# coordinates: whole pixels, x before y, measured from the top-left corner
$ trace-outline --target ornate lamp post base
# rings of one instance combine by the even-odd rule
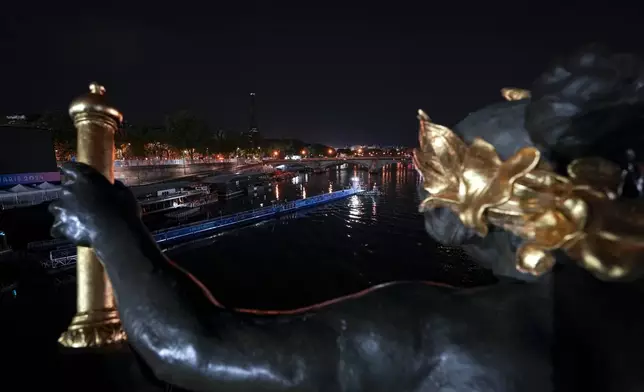
[[[58,341],[63,347],[78,348],[86,348],[103,347],[112,344],[122,342],[126,340],[126,335],[123,329],[116,309],[104,309],[79,313],[73,318],[68,328],[60,337]]]

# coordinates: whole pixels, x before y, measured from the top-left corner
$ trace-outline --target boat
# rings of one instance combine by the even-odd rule
[[[180,186],[170,187],[166,185],[164,189],[158,190],[150,197],[146,197],[138,200],[142,209],[143,215],[157,213],[184,207],[193,207],[210,203],[217,201],[216,195],[211,195],[210,189],[207,185],[197,184],[186,186]]]
[[[217,192],[219,199],[229,199],[251,193],[249,188],[249,184],[257,184],[270,179],[269,175],[262,172],[250,172],[252,173],[232,174],[214,176],[204,179],[203,182],[209,184]]]

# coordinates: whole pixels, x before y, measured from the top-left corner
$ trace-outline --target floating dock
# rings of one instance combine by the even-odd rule
[[[364,190],[358,187],[354,187],[347,189],[327,193],[276,205],[233,214],[156,231],[152,233],[157,243],[163,246],[189,239],[215,230],[248,224],[272,218],[306,208],[314,207],[323,204],[365,192]],[[76,248],[70,245],[60,248],[60,242],[56,241],[58,248],[50,252],[50,259],[42,262],[46,268],[57,268],[74,264],[76,257]]]

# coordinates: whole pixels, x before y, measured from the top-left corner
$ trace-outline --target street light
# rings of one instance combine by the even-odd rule
[[[333,154],[333,149],[329,148],[331,149],[328,149],[328,153],[329,155]]]
[[[273,154],[276,158],[279,154],[279,152],[278,151],[274,151]]]
[[[306,155],[306,150],[302,150],[301,153],[301,155]]]

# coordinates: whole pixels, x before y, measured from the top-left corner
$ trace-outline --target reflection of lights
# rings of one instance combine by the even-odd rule
[[[362,203],[361,198],[356,195],[353,195],[349,200],[349,216],[352,218],[359,218],[362,214],[362,209],[361,211]]]
[[[333,192],[333,183],[330,182],[329,185],[328,192],[331,193]]]
[[[307,196],[306,191],[306,187],[305,189],[304,185],[302,185],[302,197],[304,200]]]
[[[280,197],[279,192],[279,184],[275,184],[275,196],[276,200],[279,200]]]
[[[352,177],[351,180],[353,182],[358,182],[359,180],[359,178],[357,177]]]
[[[292,184],[298,184],[300,179],[299,175],[294,177],[291,180]]]

